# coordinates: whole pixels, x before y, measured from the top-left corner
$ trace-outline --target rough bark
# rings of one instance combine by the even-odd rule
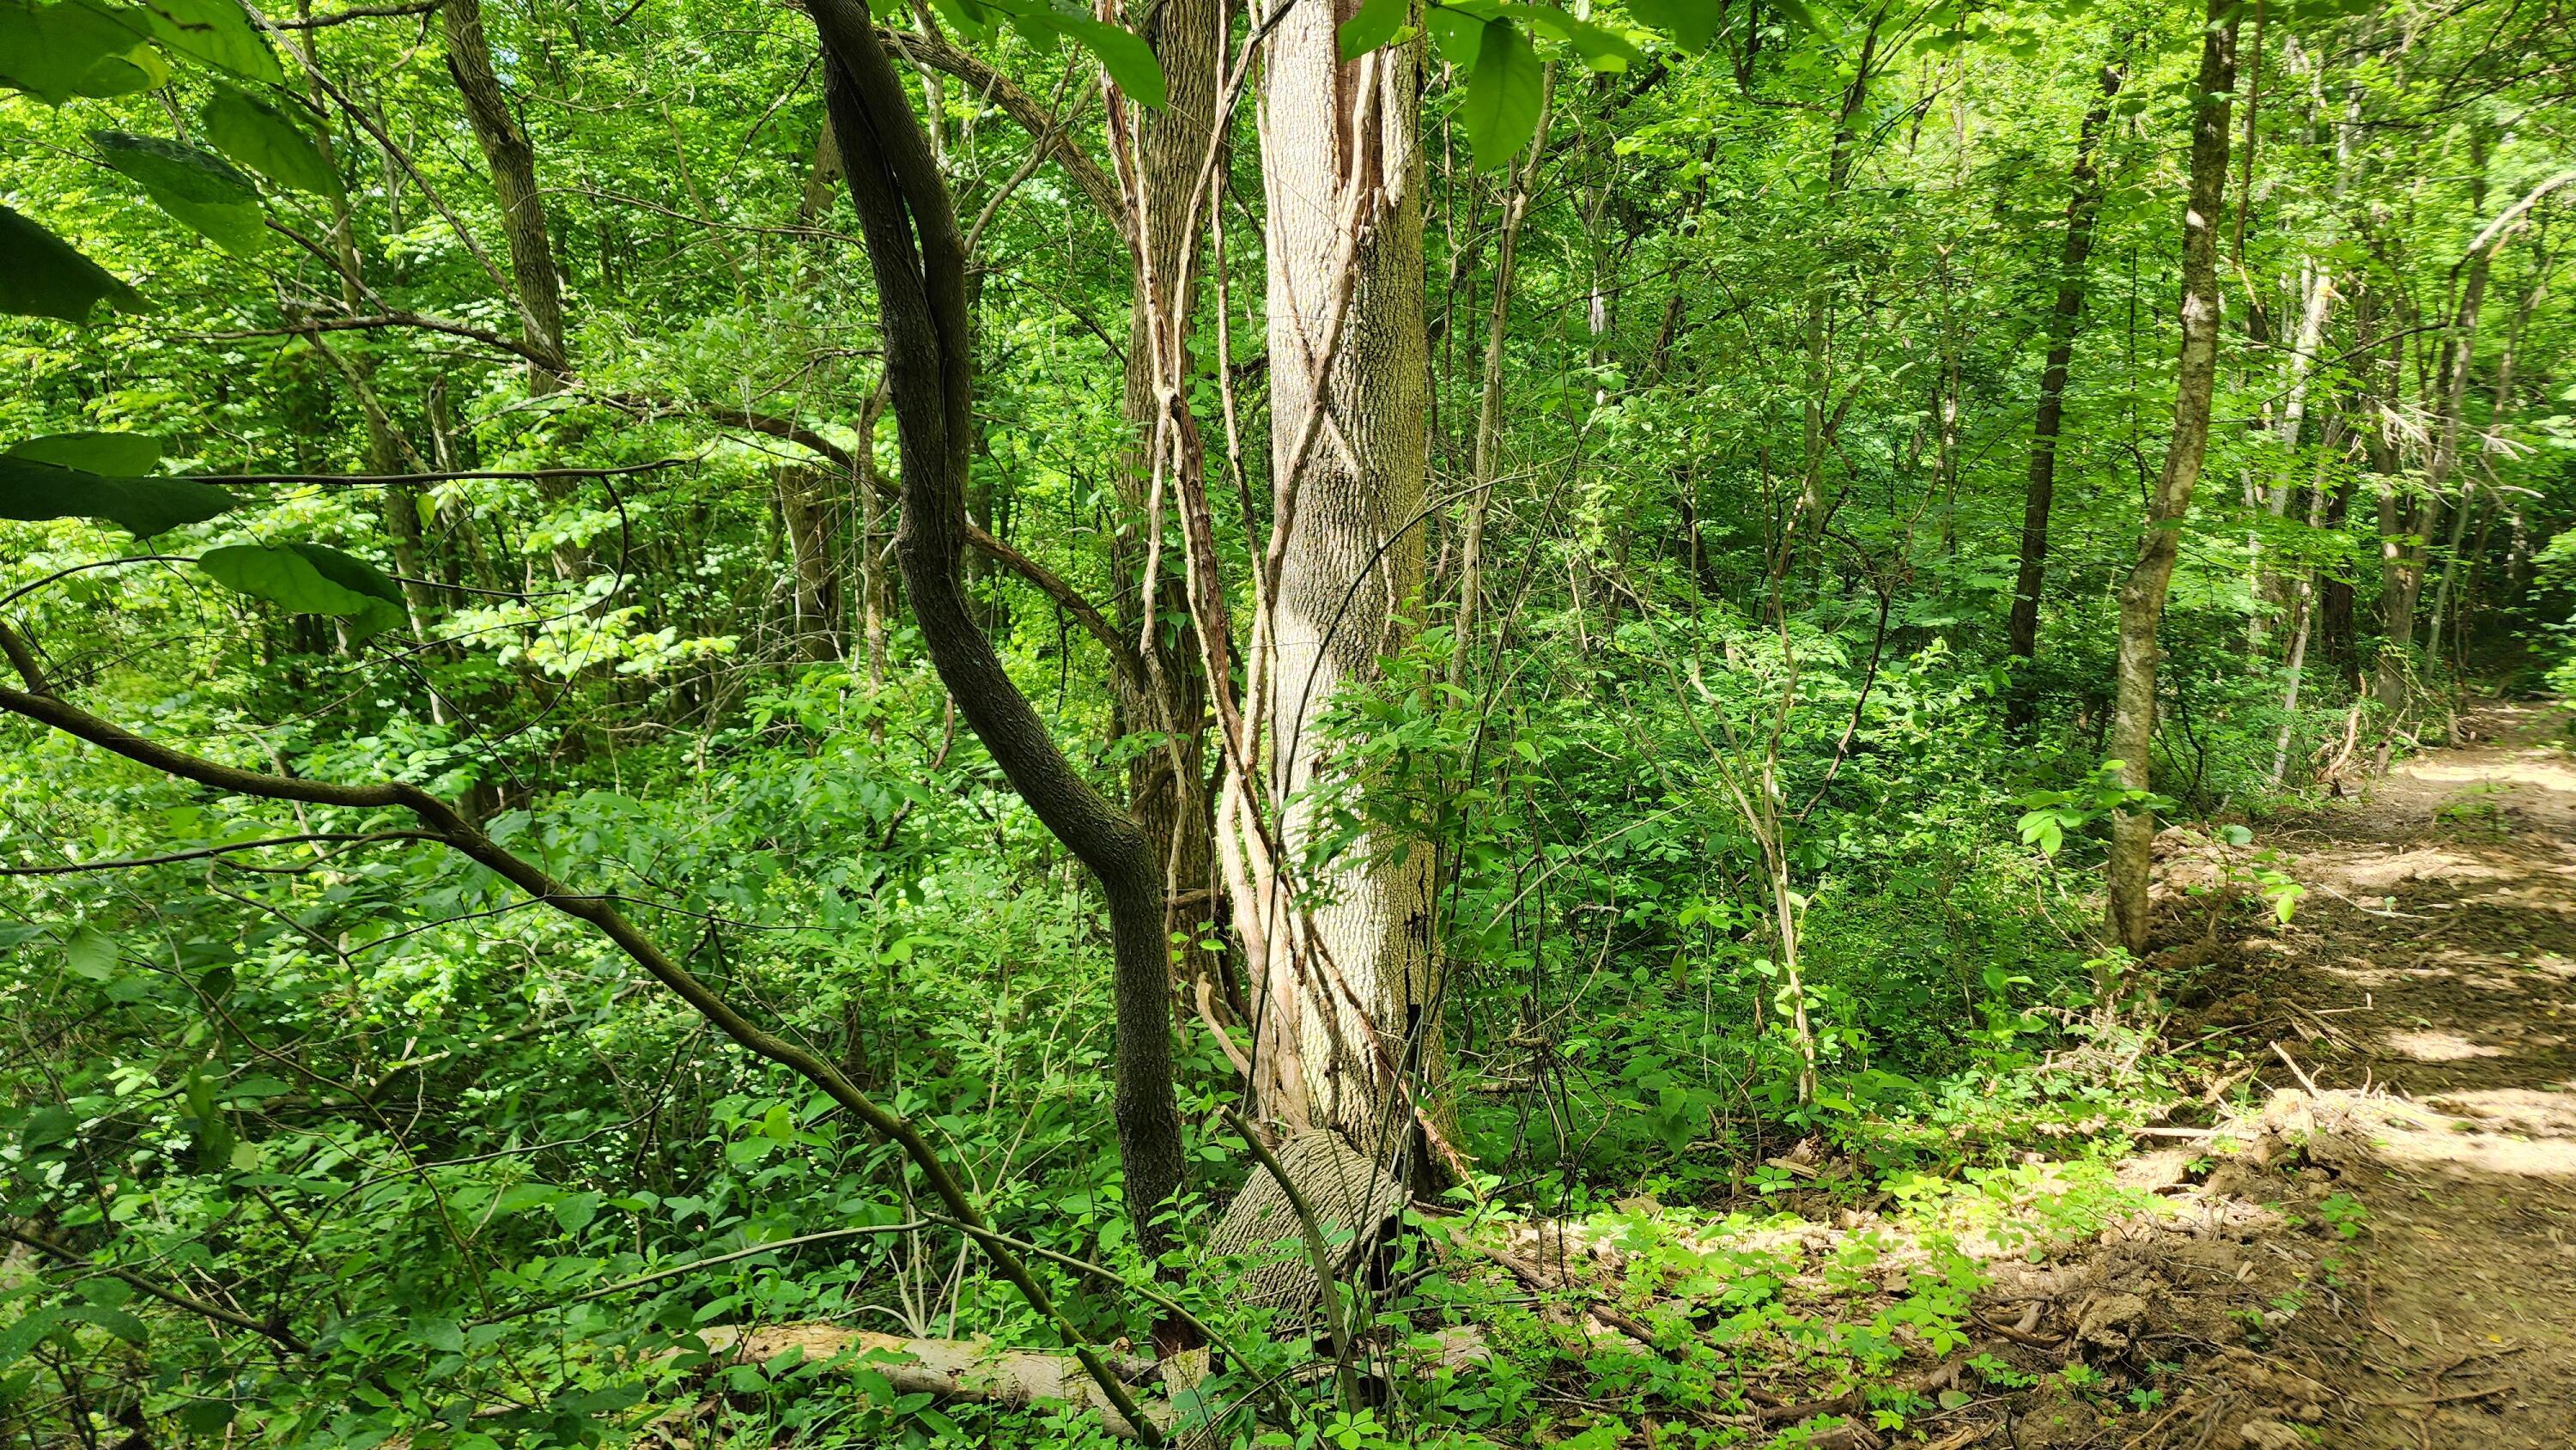
[[[1162,872],[1146,833],[1083,780],[1009,676],[975,617],[960,576],[966,540],[965,489],[977,438],[966,252],[946,186],[936,169],[906,91],[857,0],[808,0],[826,53],[826,100],[876,281],[889,397],[900,437],[902,503],[896,551],[926,651],[962,714],[1041,822],[1089,868],[1101,885],[1110,918],[1116,1031],[1114,1105],[1130,1214],[1141,1247],[1157,1255],[1171,1242],[1156,1215],[1182,1182],[1185,1164],[1173,1092]]]
[[[1187,406],[1185,384],[1193,369],[1188,340],[1210,205],[1199,184],[1216,131],[1225,18],[1224,0],[1167,0],[1154,11],[1149,35],[1165,75],[1168,105],[1160,112],[1135,108],[1127,195],[1112,217],[1127,216],[1134,267],[1122,397],[1129,444],[1114,482],[1132,524],[1114,535],[1112,562],[1120,632],[1139,641],[1147,678],[1121,682],[1120,713],[1127,729],[1163,736],[1163,746],[1139,752],[1129,763],[1129,800],[1163,864],[1175,930],[1192,942],[1175,963],[1187,990],[1222,979],[1220,959],[1196,947],[1216,915],[1217,881],[1203,719],[1209,702],[1204,668],[1185,631],[1164,624],[1191,617],[1183,569],[1154,550],[1149,537],[1172,511],[1170,489],[1152,497],[1159,448],[1163,468],[1192,470],[1203,486],[1205,454]]]
[[[2099,95],[2081,121],[2076,158],[2072,167],[2054,304],[2048,321],[2048,351],[2044,360],[2026,484],[2017,578],[2008,629],[2010,650],[2025,662],[2035,657],[2065,391],[2070,370],[2073,345],[2085,300],[2088,262],[2104,188],[2097,156],[2110,111],[2126,75],[2116,60],[2101,69]],[[2009,725],[2017,731],[2027,727],[2032,712],[2031,685],[2017,681],[2008,710]]]
[[[1440,985],[1431,940],[1428,852],[1372,826],[1331,860],[1308,861],[1331,826],[1327,795],[1360,784],[1340,776],[1322,738],[1322,717],[1339,692],[1377,679],[1379,658],[1402,648],[1418,610],[1423,586],[1428,392],[1419,114],[1423,59],[1417,7],[1412,37],[1346,64],[1337,60],[1334,7],[1291,4],[1258,17],[1273,23],[1259,97],[1266,221],[1275,531],[1279,563],[1265,709],[1272,733],[1267,787],[1279,806],[1281,863],[1300,888],[1292,934],[1287,910],[1275,904],[1256,993],[1255,1101],[1272,1118],[1339,1131],[1374,1159],[1412,1162],[1409,1102],[1438,1094],[1442,1079]],[[1400,1056],[1392,1065],[1371,1050],[1375,1039]]]
[[[2216,229],[2222,217],[2230,143],[2230,94],[2234,88],[2236,31],[2241,10],[2229,0],[2209,0],[2197,81],[2188,192],[2183,221],[2181,325],[2173,431],[2158,480],[2148,503],[2137,560],[2121,586],[2115,711],[2108,744],[2125,789],[2148,790],[2160,655],[2157,634],[2193,492],[2206,457],[2221,318]],[[2108,865],[2111,927],[2115,940],[2135,956],[2148,947],[2150,854],[2155,828],[2153,812],[2142,808],[2115,812]]]
[[[548,360],[529,363],[528,378],[531,393],[542,397],[558,390],[567,367],[560,277],[536,179],[534,151],[510,108],[495,71],[484,27],[480,0],[445,0],[442,13],[448,68],[466,107],[471,128],[488,165],[509,253],[524,343]]]
[[[521,322],[522,342],[529,354],[527,384],[532,397],[551,396],[561,390],[571,370],[565,345],[561,279],[535,173],[535,152],[511,110],[493,64],[479,0],[445,0],[441,9],[448,69],[467,110],[470,126],[488,165],[510,259],[511,281]],[[555,549],[554,566],[558,577],[575,578],[588,570],[583,550],[566,544]],[[540,481],[540,496],[550,508],[559,508],[572,494],[568,481]]]

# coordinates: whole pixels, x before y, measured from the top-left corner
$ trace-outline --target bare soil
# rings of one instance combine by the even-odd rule
[[[2467,720],[2462,743],[2405,761],[2358,796],[2274,826],[2233,851],[2183,833],[2167,844],[2171,945],[2157,960],[2190,981],[2169,1036],[2218,1054],[2211,1101],[2236,1100],[2204,1133],[2185,1127],[2123,1166],[2123,1176],[2170,1199],[2175,1211],[2131,1221],[2051,1266],[1998,1271],[1993,1313],[2024,1303],[2034,1362],[2082,1360],[2104,1380],[2088,1393],[2054,1380],[2013,1401],[1973,1444],[2052,1447],[2565,1450],[2576,1445],[2576,764],[2565,709],[2499,705]],[[2237,910],[2218,934],[2207,931],[2225,856],[2242,871],[2259,850],[2308,889],[2287,927]]]

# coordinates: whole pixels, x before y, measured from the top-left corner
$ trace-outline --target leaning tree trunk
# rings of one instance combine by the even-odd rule
[[[1141,1248],[1156,1256],[1171,1244],[1157,1213],[1182,1184],[1185,1164],[1174,1096],[1161,864],[1144,832],[1082,779],[1013,682],[976,619],[961,578],[966,486],[977,439],[966,251],[951,200],[907,95],[856,0],[808,0],[827,55],[826,100],[875,277],[890,398],[901,444],[898,558],[925,649],[963,716],[1039,819],[1099,880],[1110,916],[1116,1022],[1113,1102],[1130,1216]]]
[[[2073,343],[2086,294],[2086,269],[2103,192],[2097,152],[2125,72],[2117,60],[2101,69],[2099,96],[2082,120],[2067,207],[2055,299],[2048,325],[2049,348],[2044,361],[2028,471],[2015,594],[2009,618],[2009,646],[2013,654],[2028,663],[2035,655],[2065,389],[2070,371]],[[2009,727],[2017,733],[2029,725],[2034,687],[2025,674],[2015,682],[2007,711]]]
[[[2205,458],[2213,397],[2221,306],[2216,263],[2216,227],[2222,214],[2230,137],[2230,95],[2235,81],[2235,40],[2240,9],[2229,0],[2209,0],[2196,95],[2188,193],[2183,225],[2181,327],[2173,433],[2145,518],[2138,559],[2121,587],[2115,708],[2109,743],[2125,789],[2148,790],[2160,652],[2156,637],[2191,500]],[[2117,942],[2136,956],[2148,947],[2150,857],[2155,828],[2153,813],[2142,806],[2115,812],[2108,866],[2111,926]]]
[[[511,282],[521,322],[522,343],[532,355],[526,368],[530,395],[543,398],[560,391],[569,372],[560,277],[535,172],[535,152],[511,110],[494,68],[479,0],[445,0],[441,7],[448,68],[466,108],[469,123],[488,165],[510,259]],[[570,579],[587,571],[584,550],[563,544],[554,551],[557,576]],[[550,508],[560,507],[570,496],[570,485],[560,479],[539,481],[540,496]]]
[[[1275,913],[1256,994],[1255,1087],[1263,1111],[1289,1123],[1337,1130],[1374,1159],[1410,1161],[1412,1107],[1441,1082],[1440,980],[1432,950],[1429,851],[1373,826],[1329,859],[1309,860],[1332,831],[1333,795],[1367,784],[1342,774],[1324,741],[1323,716],[1340,693],[1376,682],[1379,658],[1404,646],[1423,593],[1428,387],[1419,112],[1423,61],[1418,25],[1414,36],[1345,64],[1337,58],[1334,6],[1274,5],[1259,104],[1266,215],[1275,541],[1279,559],[1264,713],[1271,727],[1268,794],[1278,804],[1282,871],[1296,886],[1296,900]]]

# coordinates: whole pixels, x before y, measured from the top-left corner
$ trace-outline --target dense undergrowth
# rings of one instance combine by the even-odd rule
[[[14,768],[50,787],[12,803],[13,825],[86,860],[183,857],[125,872],[22,879],[8,981],[33,1094],[12,1120],[13,1210],[63,1236],[109,1224],[153,1285],[214,1284],[254,1334],[157,1304],[119,1276],[20,1274],[11,1382],[19,1415],[75,1412],[302,1445],[590,1443],[714,1392],[733,1435],[1081,1442],[1098,1424],[870,1393],[865,1367],[775,1364],[703,1370],[687,1349],[700,1326],[813,1320],[1042,1346],[1053,1332],[932,1223],[897,1160],[799,1083],[728,1050],[578,930],[418,845],[337,840],[274,848],[268,870],[212,870],[190,851],[278,830],[281,822],[47,740]],[[1511,1438],[1532,1421],[1620,1444],[1642,1405],[1723,1444],[1747,1366],[1835,1385],[1866,1379],[1890,1424],[1938,1399],[1883,1386],[1903,1347],[1956,1343],[1979,1270],[1957,1235],[2079,1236],[2120,1202],[2102,1175],[2016,1167],[2029,1145],[2062,1150],[2154,1112],[2173,1087],[2151,1040],[2092,1027],[2088,824],[2045,855],[2018,830],[2026,802],[2074,767],[2022,768],[1989,719],[1993,678],[1935,644],[1880,665],[1862,701],[1845,640],[1820,627],[1795,637],[1805,698],[1785,731],[1783,790],[1814,807],[1795,840],[1808,991],[1825,1089],[1803,1106],[1744,828],[1721,794],[1738,759],[1708,745],[1765,719],[1777,638],[1709,617],[1624,624],[1615,647],[1554,663],[1587,671],[1600,711],[1541,681],[1505,710],[1394,691],[1367,739],[1387,762],[1382,803],[1455,858],[1452,1025],[1461,1120],[1482,1181],[1450,1208],[1571,1223],[1617,1242],[1632,1286],[1694,1307],[1665,1349],[1568,1339],[1522,1287],[1408,1256],[1369,1301],[1394,1398],[1300,1432],[1345,1447]],[[495,814],[494,836],[626,901],[702,971],[932,1129],[1006,1233],[1138,1277],[1106,1112],[1109,1023],[1099,922],[1080,880],[971,747],[924,731],[913,674],[881,697],[831,664],[752,684],[733,727],[601,754],[590,784]],[[1175,1213],[1192,1242],[1245,1173],[1241,1144],[1218,1118],[1232,1069],[1192,1022],[1182,1078],[1196,1177]],[[296,741],[301,770],[461,785],[436,725],[389,710],[371,728]],[[1897,1203],[1913,1263],[1891,1279],[1866,1240],[1838,1246],[1820,1299],[1776,1203]],[[156,697],[134,679],[126,716],[206,739],[275,703],[214,690]],[[1098,1337],[1143,1341],[1152,1307],[1093,1276],[1054,1272],[1064,1308]],[[1391,1363],[1444,1322],[1481,1325],[1495,1361],[1422,1378]],[[1210,1267],[1179,1264],[1183,1298],[1241,1342],[1264,1343]],[[1658,663],[1690,650],[1738,657],[1731,700]],[[2260,729],[2219,739],[2218,780],[2254,773]],[[312,835],[359,834],[390,822],[315,809],[293,823]],[[1251,1388],[1239,1369],[1205,1386],[1209,1406],[1230,1409]],[[2131,1009],[2151,1007],[2158,978],[2123,976]],[[1249,1355],[1285,1372],[1287,1344]]]
[[[1292,800],[1315,881],[1370,853],[1426,854],[1437,1004],[1401,1027],[1473,1174],[1425,1193],[1359,1284],[1349,1384],[1199,1247],[1256,1170],[1236,1122],[1245,942],[1218,878],[1172,881],[1180,961],[1215,964],[1228,1013],[1172,994],[1184,1188],[1169,1204],[1128,1203],[1113,1103],[1118,1018],[1102,893],[962,720],[894,574],[907,417],[884,429],[887,335],[824,100],[814,9],[696,0],[378,6],[265,18],[227,0],[0,0],[0,377],[0,1211],[0,1449],[548,1450],[587,1445],[1088,1446],[1111,1438],[1099,1414],[900,1392],[879,1362],[708,1353],[769,1326],[813,1324],[1049,1350],[1077,1335],[1141,1359],[1175,1300],[1225,1341],[1206,1381],[1156,1392],[1228,1446],[1854,1446],[1861,1430],[1928,1438],[1972,1398],[2048,1384],[2117,1418],[2156,1414],[2162,1389],[1987,1356],[1933,1380],[1998,1263],[2047,1256],[2150,1204],[2112,1171],[2125,1137],[2210,1085],[2165,1029],[2198,936],[2296,913],[2302,889],[2246,828],[2438,735],[2470,679],[2525,693],[2576,687],[2576,492],[2563,261],[2569,25],[2554,6],[2226,5],[1378,4],[1373,44],[1444,56],[1420,83],[1406,365],[1431,431],[1406,446],[1423,556],[1378,606],[1390,645],[1323,711],[1320,786]],[[1248,102],[1211,188],[1229,238],[1177,330],[1212,560],[1136,452],[1129,224],[1081,183],[1148,113],[1133,36],[1076,5],[937,3],[876,13],[948,69],[902,81],[975,242],[963,511],[1000,544],[958,565],[972,613],[1080,782],[1123,807],[1182,732],[1217,779],[1213,700],[1250,676],[1274,525],[1270,303],[1264,162]],[[2249,50],[2206,465],[2159,630],[2151,793],[2123,788],[2110,753],[2126,578],[2175,413],[2186,138],[2239,96],[2192,80],[2219,26]],[[801,1078],[736,1048],[560,905],[611,901],[712,989],[917,1127],[1055,1299],[1050,1322],[953,1228],[913,1163]],[[232,767],[310,782],[410,782],[568,885],[547,904],[427,838],[410,815],[206,789],[40,724],[49,699]],[[2101,881],[2112,810],[2206,823],[2147,955],[2106,946]],[[237,492],[174,523],[99,501],[217,476]],[[1161,721],[1121,661],[1196,671]],[[1213,51],[1251,40],[1245,15],[1215,7]],[[1199,633],[1220,604],[1241,624],[1231,657]],[[515,153],[533,199],[513,212],[495,179]],[[2033,454],[2060,469],[2029,531]],[[2005,637],[2026,563],[2032,640]],[[1180,1247],[1148,1262],[1138,1212]]]

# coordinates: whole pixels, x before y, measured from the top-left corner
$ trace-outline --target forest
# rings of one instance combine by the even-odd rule
[[[2576,1446],[2576,715],[2576,287],[2576,11],[2545,0],[0,0],[0,791],[0,1447],[1274,1447],[2297,1450]]]

